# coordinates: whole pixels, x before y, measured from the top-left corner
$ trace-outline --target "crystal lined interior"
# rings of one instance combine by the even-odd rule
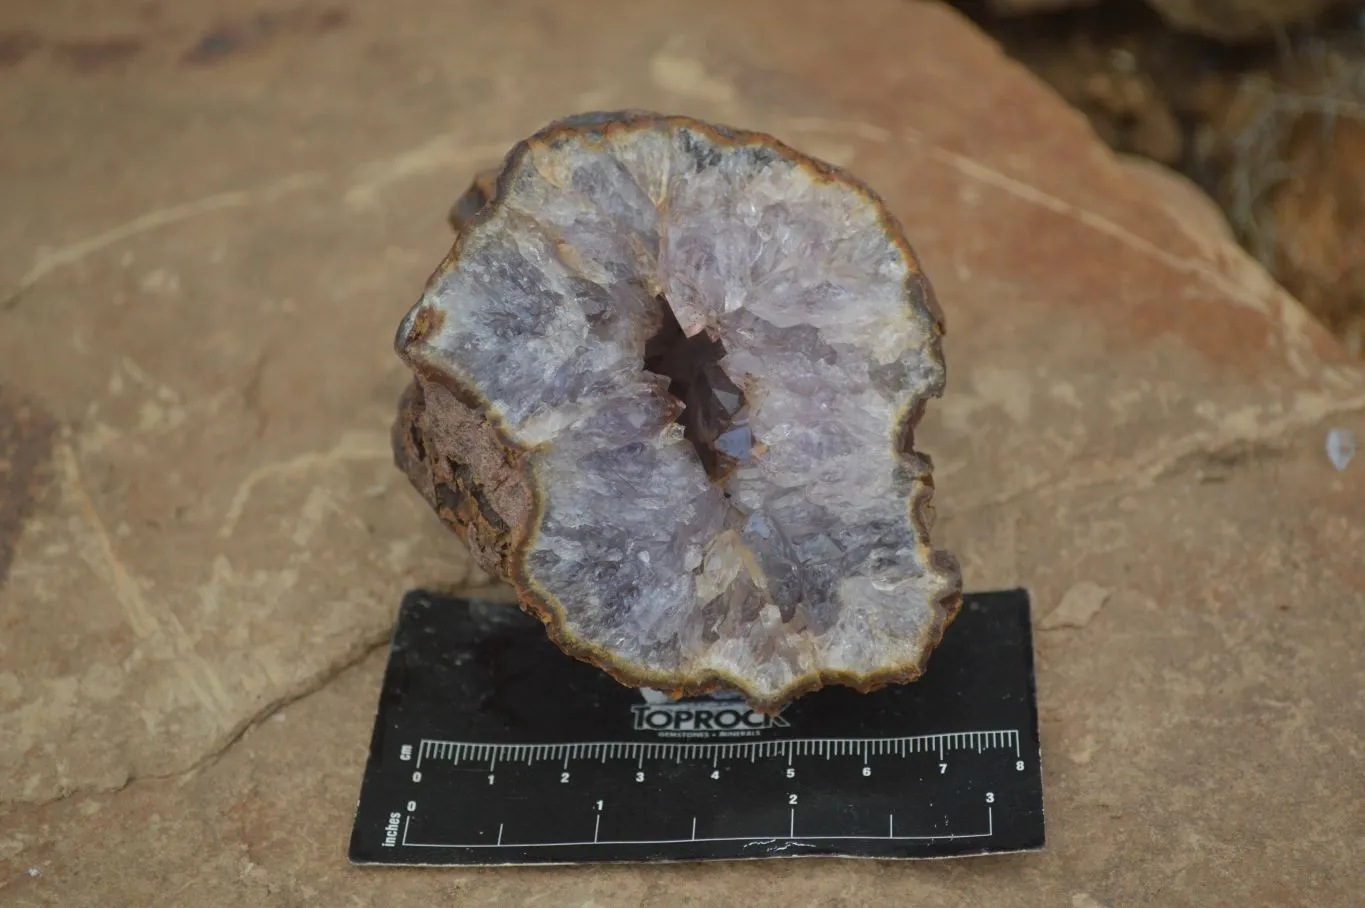
[[[906,504],[926,474],[922,461],[898,452],[897,422],[912,404],[941,390],[944,376],[930,315],[906,294],[912,268],[868,197],[758,145],[730,145],[701,130],[676,126],[613,131],[595,141],[533,142],[512,164],[497,206],[465,234],[459,260],[434,279],[422,303],[447,315],[416,356],[462,377],[489,401],[513,441],[534,449],[533,464],[546,504],[525,568],[530,579],[563,609],[567,630],[625,663],[659,672],[718,673],[743,679],[750,693],[767,696],[816,671],[862,672],[918,661],[941,600],[955,590],[956,572],[936,569]]]

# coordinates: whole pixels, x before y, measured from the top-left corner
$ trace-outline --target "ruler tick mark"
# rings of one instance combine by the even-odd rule
[[[494,744],[423,739],[418,750],[418,761],[430,762],[429,757],[458,764],[462,759],[487,760],[491,771],[499,761],[534,763],[561,757],[565,766],[572,759],[597,757],[602,761],[635,757],[638,763],[646,757],[654,759],[673,755],[676,761],[700,759],[709,751],[716,767],[720,756],[732,759],[749,755],[752,762],[786,754],[789,766],[797,755],[818,755],[826,759],[854,755],[862,756],[867,763],[873,755],[928,753],[936,750],[941,762],[949,749],[974,749],[981,753],[989,749],[1009,749],[1012,745],[1017,758],[1022,750],[1019,730],[1005,730],[938,734],[884,738],[805,738],[735,743],[566,742],[561,744]]]
[[[498,832],[497,840],[496,844],[500,846],[502,843],[504,824],[500,822]]]
[[[599,835],[601,814],[599,812],[596,816],[594,830],[594,836],[593,840],[596,844],[599,839]]]

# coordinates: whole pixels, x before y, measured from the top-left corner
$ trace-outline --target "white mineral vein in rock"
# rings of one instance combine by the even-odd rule
[[[816,672],[866,673],[921,662],[934,641],[925,638],[958,587],[957,570],[932,563],[932,551],[909,517],[907,503],[928,472],[923,461],[897,457],[896,423],[914,402],[940,392],[944,379],[932,316],[906,300],[911,267],[866,197],[767,149],[736,147],[678,125],[610,133],[599,140],[532,144],[505,182],[503,195],[486,219],[467,230],[457,262],[437,274],[419,306],[444,313],[443,325],[408,355],[459,377],[486,397],[511,440],[530,449],[546,508],[527,558],[527,575],[563,609],[568,632],[611,653],[612,661],[658,673],[727,675],[761,700]],[[667,379],[643,370],[646,342],[661,328],[663,300],[689,337],[706,332],[725,346],[720,368],[745,396],[746,418],[715,441],[738,461],[725,479],[714,482],[672,418]],[[717,408],[735,407],[737,397],[716,391]]]

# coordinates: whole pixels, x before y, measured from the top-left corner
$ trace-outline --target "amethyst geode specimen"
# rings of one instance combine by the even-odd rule
[[[397,460],[419,491],[468,544],[481,567],[508,579],[561,648],[628,683],[684,694],[725,688],[739,691],[767,711],[830,682],[865,690],[917,678],[960,603],[960,574],[953,558],[929,545],[931,466],[913,447],[913,431],[927,401],[943,391],[942,320],[931,289],[897,223],[874,194],[854,178],[765,136],[675,117],[629,112],[575,116],[552,124],[511,149],[495,181],[481,177],[451,212],[458,239],[398,331],[396,349],[415,374],[393,432]]]

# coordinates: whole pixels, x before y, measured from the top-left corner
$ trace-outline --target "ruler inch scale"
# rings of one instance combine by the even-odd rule
[[[511,606],[415,592],[405,597],[395,628],[348,855],[353,863],[432,866],[712,860],[812,855],[895,858],[937,858],[1040,849],[1044,844],[1041,773],[1028,594],[1012,590],[970,595],[919,681],[864,695],[833,687],[804,696],[773,717],[753,712],[739,697],[716,695],[673,701],[660,694],[623,687],[598,670],[565,656],[546,639],[541,624]]]
[[[408,841],[408,826],[411,821],[410,815],[405,821],[401,844],[406,847],[457,848],[462,849],[485,848],[549,848],[591,846],[667,845],[703,842],[751,842],[752,836],[695,836],[695,823],[692,836],[685,838],[642,840],[606,840],[595,837],[591,840],[567,842],[534,842],[520,843],[503,840],[503,824],[499,825],[497,841],[489,843],[425,843]],[[869,834],[795,835],[795,811],[790,814],[791,822],[786,833],[768,837],[765,841],[821,841],[825,840],[894,841],[911,841],[928,842],[942,840],[950,841],[992,837],[993,833],[993,808],[987,806],[986,811],[986,828],[985,832],[935,835],[896,835],[894,829],[894,814],[888,814],[888,831],[886,835]],[[595,830],[600,830],[600,823],[594,823]]]

